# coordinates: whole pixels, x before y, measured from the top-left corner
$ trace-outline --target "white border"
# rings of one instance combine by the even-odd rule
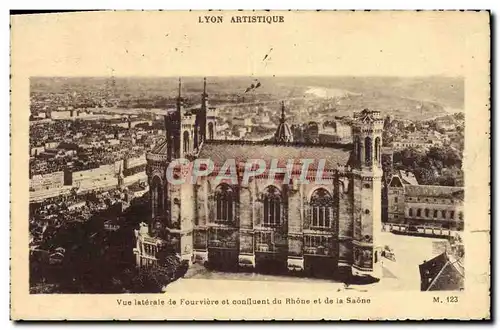
[[[402,9],[481,9],[487,9],[499,6],[493,1],[484,0],[466,1],[462,0],[448,1],[427,0],[413,1],[383,0],[376,1],[364,0],[353,0],[341,2],[314,0],[302,1],[298,0],[278,1],[271,2],[263,0],[245,1],[212,0],[208,1],[185,0],[176,2],[157,1],[149,0],[145,1],[127,0],[91,0],[75,2],[71,2],[58,0],[47,0],[42,2],[31,0],[19,0],[15,1],[5,1],[1,6],[7,8],[9,7],[4,5],[10,3],[16,9],[75,9],[148,9],[152,10],[161,9],[177,10],[186,9],[231,9],[235,10],[240,9],[308,9],[312,10],[321,9],[330,9],[345,10],[356,9],[360,10],[369,9],[377,10]]]

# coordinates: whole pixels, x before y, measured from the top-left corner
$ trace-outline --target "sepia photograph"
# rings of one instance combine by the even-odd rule
[[[20,147],[13,151],[12,198],[12,277],[13,318],[26,319],[344,319],[489,318],[489,15],[485,12],[218,12],[117,12],[22,15],[12,18],[13,75],[12,138]],[[83,318],[78,306],[101,309]],[[409,300],[422,307],[407,313]],[[398,44],[414,30],[415,39]],[[330,36],[320,23],[336,32]],[[61,309],[47,311],[53,303]],[[27,49],[40,51],[30,56]]]
[[[209,280],[231,286],[231,280],[314,282],[329,288],[361,290],[464,290],[463,247],[461,236],[464,227],[462,158],[465,121],[463,111],[463,77],[445,78],[268,77],[138,78],[32,78],[30,82],[30,293],[157,293],[171,289],[188,290],[192,281]]]

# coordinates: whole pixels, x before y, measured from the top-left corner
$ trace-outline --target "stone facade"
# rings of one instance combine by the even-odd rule
[[[430,185],[420,185],[414,180],[408,180],[401,172],[393,176],[388,186],[388,223],[405,224],[410,226],[419,227],[456,230],[463,230],[464,226],[463,210],[464,194],[463,187],[434,186]]]

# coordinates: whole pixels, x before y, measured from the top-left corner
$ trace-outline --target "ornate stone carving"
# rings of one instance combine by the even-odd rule
[[[358,267],[363,269],[370,270],[373,268],[373,254],[372,247],[365,247],[355,246],[353,249],[353,257],[354,265]]]

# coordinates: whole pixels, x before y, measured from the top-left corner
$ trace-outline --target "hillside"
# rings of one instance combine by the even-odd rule
[[[416,78],[396,77],[207,77],[209,94],[214,103],[237,102],[252,102],[260,100],[279,100],[295,98],[325,99],[333,105],[331,110],[341,115],[365,108],[369,108],[380,111],[385,115],[393,115],[398,118],[427,119],[446,114],[450,109],[463,110],[464,102],[464,78],[444,77],[420,77]],[[32,77],[31,82],[31,92],[35,94],[54,93],[71,94],[114,90],[120,98],[174,98],[177,94],[178,78],[160,78],[118,77],[113,80],[108,77]],[[183,77],[182,93],[185,98],[197,98],[202,91],[203,81],[202,77]],[[252,85],[260,83],[259,87],[245,92]]]

